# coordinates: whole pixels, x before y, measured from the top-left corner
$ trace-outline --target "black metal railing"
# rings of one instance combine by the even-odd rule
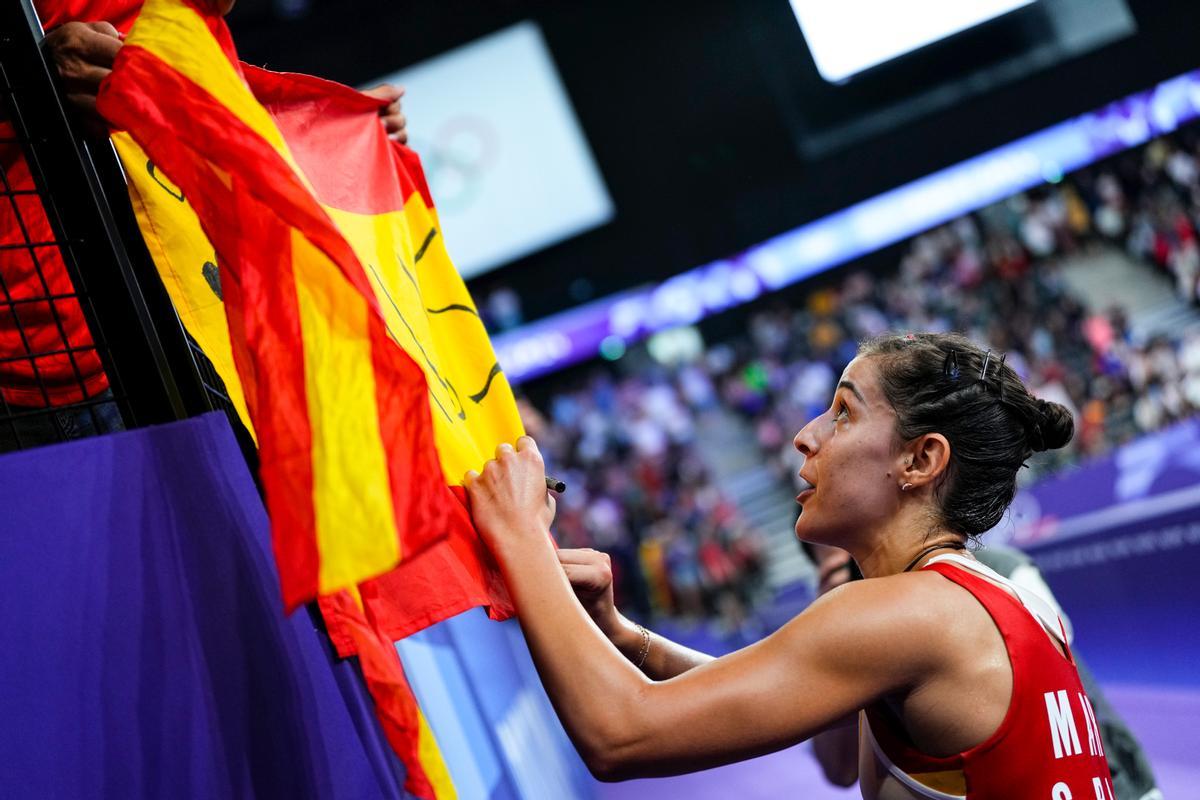
[[[43,52],[43,32],[29,0],[0,3],[0,218],[0,452],[131,427],[165,422],[216,409],[226,410],[253,465],[255,452],[212,365],[183,329],[137,228],[120,164],[108,139],[82,133],[61,98],[55,73]]]

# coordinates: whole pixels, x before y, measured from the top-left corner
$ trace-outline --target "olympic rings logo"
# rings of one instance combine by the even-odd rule
[[[449,119],[438,128],[431,141],[414,142],[414,149],[421,154],[427,176],[434,190],[439,210],[449,213],[463,212],[476,202],[484,186],[487,173],[496,165],[500,151],[500,138],[490,121],[480,116],[463,115]]]

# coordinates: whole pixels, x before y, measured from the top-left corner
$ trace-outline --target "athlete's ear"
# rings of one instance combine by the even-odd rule
[[[950,458],[950,445],[945,436],[939,433],[930,433],[919,436],[910,442],[902,455],[904,461],[901,466],[901,484],[911,484],[914,488],[929,485],[934,485],[948,469]]]

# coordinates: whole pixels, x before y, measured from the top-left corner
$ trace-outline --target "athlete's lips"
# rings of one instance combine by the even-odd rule
[[[805,499],[813,494],[816,490],[816,486],[814,482],[807,478],[802,474],[798,474],[798,485],[800,490],[796,497],[797,503],[803,503]]]

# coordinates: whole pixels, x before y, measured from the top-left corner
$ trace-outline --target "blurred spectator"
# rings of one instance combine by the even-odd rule
[[[671,373],[655,372],[616,380],[605,374],[591,377],[582,388],[553,394],[546,418],[523,401],[522,412],[531,433],[537,432],[550,471],[566,481],[570,488],[560,499],[556,532],[561,546],[601,548],[612,556],[618,601],[632,605],[643,618],[661,613],[687,620],[714,617],[730,630],[740,629],[760,594],[764,577],[761,538],[747,530],[736,509],[720,494],[693,445],[697,415],[717,402],[708,372],[693,363]]]
[[[1122,240],[1130,254],[1157,267],[1172,276],[1179,296],[1189,304],[1200,305],[1200,244],[1197,240],[1197,226],[1200,222],[1200,143],[1194,131],[1185,131],[1173,136],[1156,140],[1146,147],[1127,154],[1102,167],[1083,173],[1078,181],[1090,207],[1098,234],[1115,242]]]

